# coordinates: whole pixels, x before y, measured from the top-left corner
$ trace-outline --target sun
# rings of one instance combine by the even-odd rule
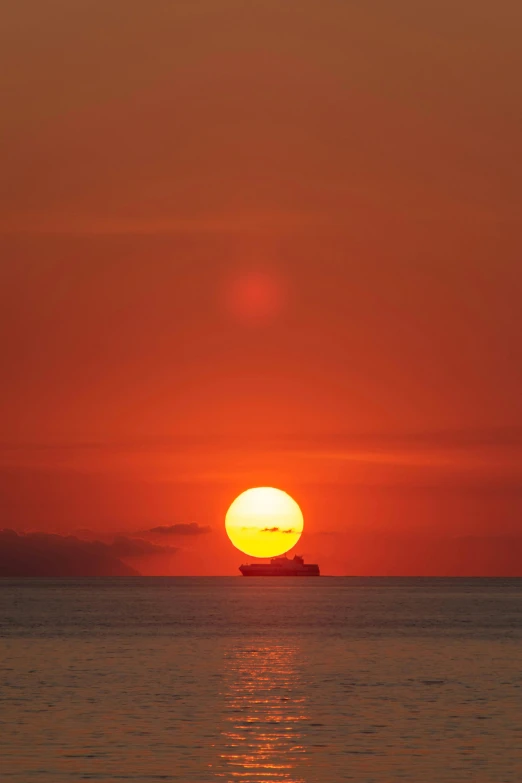
[[[302,534],[304,522],[300,507],[292,497],[282,490],[270,487],[259,487],[247,490],[237,497],[228,510],[225,523],[227,533],[234,546],[248,555],[261,558],[273,557],[283,554],[295,546]]]

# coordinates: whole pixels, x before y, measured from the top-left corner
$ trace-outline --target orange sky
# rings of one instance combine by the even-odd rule
[[[234,496],[251,485],[277,485],[294,495],[304,510],[306,527],[299,549],[330,573],[522,573],[522,289],[520,215],[522,96],[519,3],[434,2],[367,5],[326,2],[135,2],[18,0],[7,4],[0,36],[0,83],[3,97],[0,197],[1,527],[76,535],[106,541],[116,534],[168,547],[127,561],[145,573],[235,573],[242,557],[225,538],[224,515]],[[149,533],[153,527],[194,523],[199,532]]]

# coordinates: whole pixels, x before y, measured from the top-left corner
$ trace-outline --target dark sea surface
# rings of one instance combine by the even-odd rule
[[[522,580],[454,579],[247,579],[239,578],[202,578],[45,580],[0,580],[0,778],[7,783],[56,783],[82,780],[151,782],[332,783],[338,781],[436,783],[520,783],[522,779]]]

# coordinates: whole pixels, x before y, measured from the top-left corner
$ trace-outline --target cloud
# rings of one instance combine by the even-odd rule
[[[354,432],[314,434],[289,433],[278,437],[257,434],[195,437],[165,437],[68,443],[3,441],[0,445],[0,469],[4,467],[5,479],[0,475],[0,493],[3,481],[8,485],[4,491],[12,495],[12,471],[28,470],[25,480],[40,484],[57,480],[94,485],[109,481],[115,483],[115,470],[123,481],[160,481],[175,470],[178,483],[189,482],[212,484],[236,482],[247,483],[251,477],[248,468],[264,455],[274,464],[283,461],[293,475],[301,475],[303,483],[358,483],[360,474],[351,468],[352,463],[372,470],[365,479],[381,486],[395,486],[402,477],[411,484],[436,486],[456,482],[481,489],[487,484],[494,487],[501,483],[509,488],[520,484],[522,459],[522,427],[450,430],[366,434]],[[229,458],[241,453],[241,468],[235,467]],[[187,467],[187,452],[195,457]],[[143,515],[138,523],[143,526]],[[60,511],[53,509],[52,515]]]
[[[127,558],[131,558],[164,554],[173,554],[178,551],[175,547],[160,545],[151,542],[140,538],[133,538],[122,535],[117,535],[112,543],[108,544],[100,542],[91,542],[97,544],[99,543],[108,548],[116,557]]]
[[[107,545],[100,541],[83,541],[74,536],[63,536],[38,532],[23,534],[8,529],[0,531],[0,576],[9,577],[67,577],[100,576],[130,576],[139,575],[138,571],[121,561],[117,554],[118,548],[115,544]]]
[[[325,491],[347,491],[348,484],[357,492],[368,492],[370,487],[379,487],[399,494],[404,491],[476,493],[478,497],[488,493],[506,496],[519,493],[522,479],[522,427],[387,434],[325,433],[321,435],[291,433],[277,437],[259,434],[248,438],[244,435],[167,437],[68,443],[0,443],[0,499],[5,523],[21,530],[28,519],[41,529],[69,530],[71,518],[78,527],[105,526],[114,531],[114,518],[119,520],[118,531],[155,540],[171,535],[195,541],[197,528],[179,527],[163,517],[151,522],[149,511],[157,492],[164,493],[164,484],[153,486],[175,473],[177,478],[173,489],[183,506],[188,485],[203,484],[215,491],[217,486],[249,485],[258,459],[267,459],[278,474],[298,477],[296,487],[325,486]],[[121,506],[121,497],[133,498],[134,502]]]
[[[286,529],[281,529],[278,527],[267,528],[269,527],[265,528],[264,528],[259,532],[263,532],[274,533],[279,532],[285,534],[293,534],[297,532],[292,528]]]
[[[314,211],[261,211],[226,214],[192,217],[188,216],[175,219],[171,217],[129,219],[116,215],[109,216],[101,215],[74,215],[41,210],[33,211],[13,212],[0,219],[0,233],[5,234],[31,233],[41,236],[60,234],[75,236],[140,236],[210,234],[234,234],[255,232],[269,228],[282,229],[292,229],[312,225],[327,225],[332,222],[331,214]]]
[[[87,540],[73,536],[66,536],[41,532],[19,533],[9,529],[0,530],[0,576],[22,577],[29,576],[70,577],[89,576],[124,576],[139,575],[139,572],[125,561],[154,556],[174,554],[179,550],[175,547],[159,545],[143,539],[120,535],[116,536],[111,543],[98,540]]]
[[[155,534],[171,536],[195,536],[207,534],[211,532],[211,526],[202,526],[194,522],[191,523],[181,523],[169,525],[164,525],[151,528],[145,532]]]

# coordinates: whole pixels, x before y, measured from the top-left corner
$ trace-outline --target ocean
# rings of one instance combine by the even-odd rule
[[[363,783],[460,783],[520,783],[522,779],[522,579],[387,579],[383,578],[251,579],[238,578],[157,578],[0,580],[0,778],[7,783],[59,783],[65,781],[213,783],[335,783],[342,780]]]

